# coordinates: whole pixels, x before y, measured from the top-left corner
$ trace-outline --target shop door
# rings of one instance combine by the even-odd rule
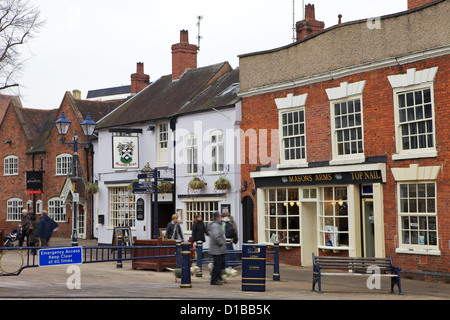
[[[301,206],[301,265],[304,267],[313,265],[312,258],[312,253],[317,254],[317,207],[316,203],[308,202],[303,202]]]
[[[86,220],[85,207],[83,204],[79,203],[78,205],[77,216],[77,232],[78,238],[86,239]]]
[[[243,243],[246,243],[251,240],[252,242],[254,239],[254,229],[253,218],[254,218],[253,214],[254,208],[253,201],[249,196],[245,196],[242,202],[243,212]]]
[[[375,253],[374,230],[374,214],[373,199],[362,199],[362,203],[363,225],[363,233],[364,255],[366,257],[375,257]]]

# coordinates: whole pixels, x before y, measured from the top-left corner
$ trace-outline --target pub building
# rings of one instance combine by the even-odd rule
[[[450,40],[449,36],[450,22],[447,18],[450,10],[450,2],[441,0],[431,1],[408,1],[408,10],[376,18],[377,27],[368,19],[340,23],[325,29],[320,21],[315,20],[314,5],[308,4],[305,9],[307,20],[297,23],[297,41],[280,48],[240,55],[240,95],[242,99],[241,144],[242,159],[241,172],[243,215],[245,221],[253,221],[254,241],[260,243],[280,242],[280,262],[295,265],[312,266],[312,254],[321,255],[361,257],[392,257],[394,263],[402,268],[402,274],[435,279],[448,279],[450,274],[449,187],[450,171],[445,169],[449,158],[449,92]]]

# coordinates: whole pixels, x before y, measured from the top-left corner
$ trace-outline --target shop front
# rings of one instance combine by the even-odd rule
[[[257,229],[258,243],[272,243],[279,240],[280,247],[285,247],[286,251],[292,250],[286,257],[300,254],[301,266],[308,266],[312,265],[312,253],[324,255],[340,255],[354,257],[384,256],[383,184],[386,180],[386,163],[315,167],[277,170],[266,168],[251,173],[257,192]]]

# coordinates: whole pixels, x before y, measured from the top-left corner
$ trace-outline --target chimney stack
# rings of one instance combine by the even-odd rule
[[[408,10],[413,9],[420,6],[436,1],[434,0],[408,0]]]
[[[81,91],[77,89],[76,89],[72,91],[73,98],[77,100],[81,100]]]
[[[149,85],[150,81],[150,79],[149,75],[144,74],[144,65],[142,62],[138,62],[137,65],[137,69],[136,73],[132,74],[131,77],[131,92],[132,94],[136,94],[140,92],[142,90]]]
[[[315,19],[315,11],[314,4],[306,4],[305,7],[305,20],[298,21],[296,24],[297,37],[297,41],[301,40],[307,37],[324,29],[325,27],[324,22]]]
[[[195,45],[189,44],[188,30],[180,30],[180,43],[172,45],[172,80],[176,80],[188,69],[193,69],[197,68],[197,57],[198,47]]]

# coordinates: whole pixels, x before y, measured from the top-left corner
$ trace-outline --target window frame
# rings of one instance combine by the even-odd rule
[[[306,110],[304,106],[300,106],[302,107],[297,107],[281,109],[279,111],[279,129],[280,163],[287,166],[306,165],[307,163],[307,151],[306,128]],[[300,127],[298,134],[288,135],[284,136],[284,126],[289,126],[289,123],[285,124],[283,122],[284,115],[292,114],[297,113],[303,113],[303,121],[300,120],[300,114],[299,115],[299,121],[290,125],[296,125]],[[290,150],[300,148],[300,158],[295,157],[295,159],[286,159],[286,154],[285,139],[295,139],[298,137],[300,140],[300,146],[290,147]],[[301,126],[303,126],[303,133],[301,133]]]
[[[191,233],[192,229],[193,221],[196,214],[202,214],[203,222],[207,225],[213,222],[212,214],[219,211],[219,202],[224,200],[222,199],[215,199],[209,198],[211,199],[202,199],[202,201],[197,201],[200,199],[195,199],[191,201],[185,201],[185,206],[186,218],[185,220],[186,232]]]
[[[432,254],[440,254],[439,247],[439,240],[438,217],[437,204],[438,200],[437,187],[436,181],[428,180],[423,180],[419,181],[401,181],[397,182],[396,191],[397,189],[397,206],[398,228],[399,239],[398,244],[397,253]],[[430,210],[425,210],[426,212],[405,212],[402,211],[403,201],[401,201],[406,199],[408,202],[408,211],[409,211],[409,205],[411,200],[416,201],[416,208],[419,208],[418,200],[425,200],[428,209],[429,202],[430,199],[434,199],[434,212],[428,212]],[[434,197],[428,197],[426,193],[425,197],[419,197],[418,185],[425,185],[426,191],[427,192],[428,185],[434,185]],[[429,237],[431,233],[435,233],[435,238],[436,244],[420,244],[420,232],[425,232]],[[409,189],[411,185],[416,185],[417,195],[416,197],[410,197],[410,193]],[[408,193],[407,197],[404,197],[402,191],[401,192],[402,185],[408,185]],[[411,243],[412,236],[412,232],[416,232],[418,237],[418,243]],[[426,218],[427,229],[421,228],[420,218]],[[410,237],[409,235],[410,243],[405,243],[404,231],[409,231]],[[409,217],[409,227],[405,228],[403,221],[404,217]],[[430,229],[430,218],[434,218],[435,222],[435,229]],[[417,228],[413,227],[411,221],[411,217],[416,218],[417,222]],[[428,243],[430,238],[428,237]]]
[[[192,133],[191,133],[187,135],[186,136],[185,150],[186,154],[186,174],[189,175],[197,175],[198,173],[198,138],[196,134]]]
[[[66,176],[72,173],[72,167],[73,155],[67,153],[63,153],[56,156],[55,161],[55,176]]]
[[[357,94],[359,95],[348,96],[342,99],[330,100],[330,110],[331,118],[330,122],[331,126],[332,148],[332,163],[360,162],[365,160],[364,139],[364,132],[363,109],[363,103],[362,94]],[[340,127],[341,128],[336,128],[336,118],[335,105],[345,103],[348,111],[348,103],[352,101],[355,106],[355,101],[359,101],[360,106],[360,125],[355,125],[351,127],[348,126],[344,128]],[[338,131],[351,130],[356,128],[356,140],[351,138],[351,133],[349,133],[350,144],[353,140],[357,143],[361,141],[362,152],[359,152],[347,154],[339,154],[339,150]],[[358,128],[361,132],[361,138],[358,137]],[[356,111],[352,113],[356,116]],[[337,116],[341,117],[342,113]],[[347,111],[347,116],[350,114]],[[357,150],[359,147],[357,144]]]
[[[9,155],[9,156],[4,157],[4,176],[15,176],[19,175],[19,159],[17,156],[13,155]]]
[[[167,122],[157,123],[157,167],[168,166],[169,161],[168,158],[169,135],[169,123]]]
[[[301,246],[301,205],[302,197],[301,195],[302,189],[298,188],[268,188],[264,190],[264,242],[271,243],[278,240],[280,245],[285,246],[297,247]],[[291,223],[288,218],[293,218],[298,220],[298,228],[290,228],[289,223]],[[291,241],[293,234],[298,234],[298,242]],[[291,191],[291,195],[295,195],[297,191],[297,199],[290,198],[289,191]],[[284,233],[286,231],[286,243],[283,238],[282,240],[280,235]],[[298,210],[298,214],[289,214],[289,208],[291,211]],[[287,208],[285,214],[277,212],[281,209]],[[285,195],[285,199],[279,199],[279,193]],[[286,227],[280,226],[280,222],[282,223],[285,218]],[[270,193],[273,192],[275,197],[276,198],[272,199]],[[270,224],[272,219],[275,223],[275,225]]]
[[[54,197],[50,199],[49,199],[47,203],[48,203],[48,216],[54,220],[56,222],[66,222],[67,215],[66,214],[66,203],[63,201],[58,197]],[[55,204],[59,203],[59,205],[58,206]]]
[[[11,198],[7,200],[7,206],[6,221],[21,221],[22,212],[23,208],[23,200],[19,198]],[[14,204],[14,202],[17,202],[17,205]]]
[[[134,194],[128,192],[127,185],[115,185],[108,187],[108,200],[109,216],[108,223],[110,228],[117,227],[128,227],[135,228],[136,224],[136,198]],[[122,201],[124,204],[121,208],[121,203]],[[116,200],[112,198],[117,197]],[[131,200],[131,207],[130,204],[130,198]]]
[[[219,174],[224,172],[225,162],[224,136],[222,130],[213,130],[210,134],[210,144],[211,166],[211,173],[215,173]],[[213,137],[217,137],[215,142],[212,141]],[[221,137],[221,140],[219,141],[218,137]],[[216,168],[213,167],[216,166]]]
[[[396,153],[392,155],[393,160],[408,159],[416,158],[433,157],[437,157],[436,138],[435,104],[434,101],[434,87],[433,83],[426,83],[406,87],[396,88],[393,89],[394,108],[395,134]],[[399,95],[426,90],[426,89],[430,89],[431,105],[431,111],[432,115],[430,119],[432,122],[433,147],[420,148],[418,142],[418,147],[414,149],[404,149],[402,139],[403,139],[402,126],[405,125],[422,122],[416,119],[413,121],[409,121],[404,124],[401,123],[400,116]],[[421,120],[426,121],[425,118]]]

